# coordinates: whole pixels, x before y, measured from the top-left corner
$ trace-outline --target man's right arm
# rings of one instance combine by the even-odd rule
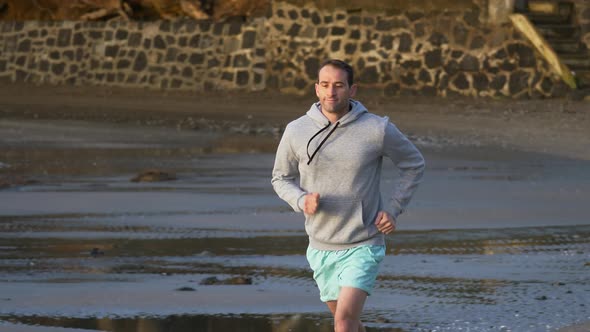
[[[297,212],[302,212],[305,208],[305,198],[307,193],[297,184],[297,179],[299,178],[298,165],[299,161],[297,156],[294,152],[289,141],[289,126],[287,126],[279,144],[275,158],[275,161],[272,173],[272,178],[271,182],[274,190],[280,198],[286,202]]]

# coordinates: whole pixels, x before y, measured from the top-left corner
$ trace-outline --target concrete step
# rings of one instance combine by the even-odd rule
[[[525,13],[525,14],[533,24],[571,24],[571,15],[558,15],[554,14],[536,13],[530,13]]]
[[[545,38],[564,38],[579,39],[581,35],[581,29],[579,26],[568,24],[536,24],[535,26],[539,31]]]
[[[565,64],[572,70],[590,70],[590,55],[586,52],[581,53],[571,54],[559,54],[561,61]]]
[[[577,54],[585,51],[584,47],[579,39],[565,38],[546,38],[547,43],[554,49],[556,53],[561,54]]]

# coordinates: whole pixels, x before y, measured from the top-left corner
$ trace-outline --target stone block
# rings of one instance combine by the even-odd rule
[[[394,37],[391,35],[383,35],[382,38],[381,36],[380,47],[384,48],[387,50],[391,50],[393,49],[393,45]]]
[[[241,44],[242,49],[247,49],[254,48],[256,44],[256,38],[257,34],[256,31],[246,31],[242,36],[242,46]]]
[[[440,46],[448,43],[448,40],[446,36],[441,33],[437,32],[433,32],[429,38],[430,39],[428,39],[431,44],[435,46]]]
[[[489,82],[488,76],[482,73],[475,73],[473,76],[473,87],[479,92],[488,90],[489,86]]]
[[[474,72],[479,71],[480,67],[479,61],[476,57],[469,54],[466,54],[463,58],[460,63],[460,69],[463,71],[469,71]]]
[[[233,21],[229,23],[228,35],[233,36],[241,34],[242,30],[242,23],[240,22]]]
[[[118,54],[119,50],[119,46],[117,45],[110,45],[105,48],[105,56],[110,57],[116,57]]]
[[[486,39],[481,36],[477,36],[471,40],[470,49],[473,50],[480,49],[484,47],[486,43]]]
[[[210,31],[213,24],[211,20],[202,20],[198,21],[198,27],[200,32],[208,32]]]
[[[70,62],[74,61],[75,59],[75,55],[74,51],[70,50],[67,50],[62,53],[62,59],[67,61]]]
[[[423,69],[421,69],[418,76],[418,80],[423,83],[431,83],[432,81],[431,75],[430,74],[427,70]]]
[[[145,52],[141,51],[137,54],[137,55],[134,61],[133,66],[133,71],[138,72],[140,72],[146,69],[148,62],[147,56],[146,56]]]
[[[159,27],[159,30],[163,32],[171,32],[171,22],[168,20],[162,20]]]
[[[366,41],[361,44],[361,52],[368,52],[376,49],[376,45],[369,41]]]
[[[433,50],[425,52],[425,63],[427,67],[431,69],[434,68],[442,66],[443,62],[442,57],[442,50],[438,48]]]
[[[422,61],[420,60],[407,60],[405,61],[404,61],[400,64],[402,68],[412,70],[418,69],[422,67]]]
[[[399,42],[398,51],[403,52],[410,52],[412,49],[412,41],[413,43],[412,37],[409,33],[405,32],[399,36]]]
[[[454,86],[458,89],[461,90],[465,90],[469,89],[470,85],[470,84],[465,74],[461,72],[462,73],[458,73],[452,81]]]
[[[83,33],[79,32],[77,32],[74,34],[73,41],[73,45],[76,46],[84,46],[86,43],[86,38]]]
[[[126,59],[119,59],[121,60],[117,61],[117,68],[118,70],[125,69],[129,68],[132,62]]]
[[[166,52],[165,59],[166,62],[175,62],[179,53],[179,51],[177,48],[173,47],[169,47]]]
[[[235,68],[245,68],[249,67],[251,62],[245,54],[238,54],[234,56],[232,66]]]
[[[408,72],[400,76],[401,81],[404,85],[409,86],[415,86],[418,82],[413,72]]]
[[[27,56],[20,56],[16,58],[15,62],[16,66],[21,67],[25,67],[27,60]]]
[[[317,25],[319,25],[321,22],[321,18],[317,12],[313,12],[311,15],[311,18],[312,24]]]
[[[288,15],[291,20],[295,20],[299,18],[299,15],[297,11],[293,9],[288,11]]]
[[[331,31],[331,35],[334,36],[342,36],[346,34],[346,29],[341,27],[332,27]]]
[[[165,49],[167,45],[166,44],[165,40],[159,35],[157,35],[154,39],[154,48],[163,50],[164,49]]]
[[[521,70],[516,71],[511,73],[509,80],[509,87],[510,95],[516,95],[520,93],[524,90],[528,88],[529,84],[528,83],[529,77],[530,79],[530,74],[526,72]]]
[[[54,75],[59,76],[63,74],[64,74],[66,65],[62,62],[58,63],[56,63],[52,64],[51,69],[51,71]]]
[[[295,37],[298,36],[300,31],[302,27],[301,25],[297,23],[293,23],[287,32],[287,35],[291,37]]]
[[[115,35],[115,39],[119,40],[123,40],[127,39],[129,35],[128,31],[121,29],[117,29]]]
[[[71,30],[67,29],[60,29],[58,33],[57,44],[58,47],[66,47],[70,46],[71,38]]]
[[[333,52],[338,52],[340,50],[341,40],[333,40],[331,43],[330,50]]]
[[[422,12],[418,11],[408,11],[404,13],[408,19],[413,22],[423,18],[426,15]]]
[[[347,23],[349,26],[354,25],[359,25],[362,23],[362,19],[360,15],[350,15],[348,18]]]
[[[31,40],[29,39],[24,39],[19,43],[17,48],[18,52],[26,53],[30,51],[31,49]]]
[[[480,20],[479,22],[480,9],[475,7],[470,10],[466,11],[463,16],[463,20],[469,25],[475,27],[479,26]]]
[[[193,67],[185,67],[182,71],[182,76],[186,78],[192,78],[194,76],[194,72],[192,68]]]
[[[177,89],[181,87],[182,85],[182,81],[178,79],[172,79],[170,86],[170,88],[175,89]]]
[[[425,36],[426,33],[425,28],[425,24],[421,22],[417,22],[419,23],[414,24],[414,29],[413,27],[414,32],[414,36],[417,38],[421,38],[421,37]]]
[[[348,55],[352,55],[356,52],[357,48],[357,44],[355,43],[346,43],[344,47],[345,54]]]
[[[204,55],[201,53],[192,53],[189,58],[189,62],[193,65],[199,65],[204,63],[204,59],[205,59]]]
[[[469,31],[463,24],[459,23],[453,28],[453,38],[455,43],[462,46],[466,45],[467,40],[469,33]]]
[[[248,84],[250,79],[250,75],[249,71],[243,70],[239,71],[238,71],[236,75],[236,83],[237,85],[242,87]]]
[[[404,20],[400,18],[390,18],[386,19],[378,17],[376,22],[375,29],[378,31],[393,31],[399,29],[407,28],[408,27],[408,23]]]

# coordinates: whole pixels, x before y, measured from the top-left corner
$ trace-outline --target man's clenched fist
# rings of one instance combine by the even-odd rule
[[[320,197],[319,193],[310,193],[305,196],[304,209],[304,213],[310,215],[314,214],[317,210],[319,205],[319,199]]]

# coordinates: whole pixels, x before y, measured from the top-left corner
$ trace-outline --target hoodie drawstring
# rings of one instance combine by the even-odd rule
[[[321,142],[312,154],[310,157],[309,152],[309,146],[312,140],[318,135],[330,126],[330,123],[329,123],[310,138],[307,145],[307,154],[309,159],[307,163],[307,165],[309,165],[321,147],[336,129],[339,125],[338,121],[334,127]]]

